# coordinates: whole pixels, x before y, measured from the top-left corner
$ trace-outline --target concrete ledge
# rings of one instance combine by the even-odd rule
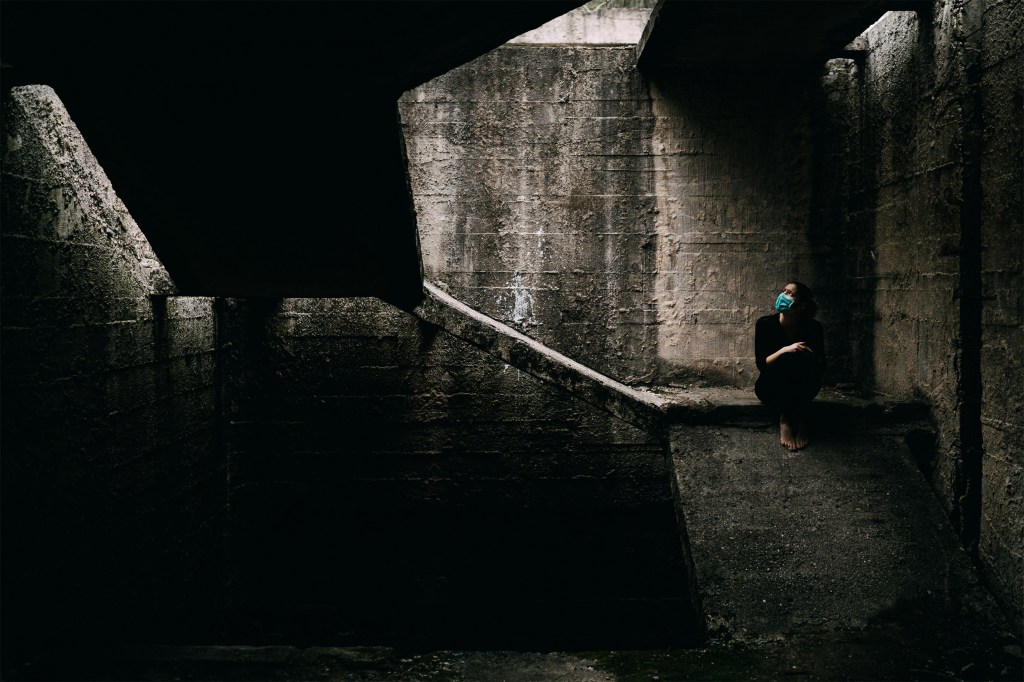
[[[421,319],[537,378],[563,388],[574,396],[642,429],[659,429],[663,427],[671,402],[651,391],[636,389],[609,378],[547,347],[512,328],[469,307],[431,284],[424,282],[425,301],[412,312]]]
[[[424,282],[425,301],[412,312],[421,319],[537,378],[561,387],[576,397],[642,429],[661,430],[671,424],[694,424],[751,426],[769,424],[770,415],[751,389],[712,387],[688,389],[671,387],[638,388],[622,384],[587,367],[459,301],[430,283]],[[927,419],[930,410],[924,402],[890,400],[884,397],[862,398],[825,388],[813,404],[819,418],[830,423],[860,422],[875,423],[900,423]]]
[[[772,419],[769,411],[758,399],[752,389],[717,387],[707,387],[688,389],[669,387],[658,387],[651,390],[664,400],[667,419],[670,423],[684,423],[714,425],[758,425],[767,423]],[[929,406],[921,401],[896,400],[883,396],[864,398],[826,387],[811,405],[818,418],[831,423],[855,422],[890,424],[926,420],[929,415]]]

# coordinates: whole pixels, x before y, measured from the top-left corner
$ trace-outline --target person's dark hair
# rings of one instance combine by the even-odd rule
[[[818,307],[811,289],[805,284],[796,280],[791,280],[791,282],[796,288],[796,297],[797,301],[805,305],[803,315],[809,318],[814,318]]]

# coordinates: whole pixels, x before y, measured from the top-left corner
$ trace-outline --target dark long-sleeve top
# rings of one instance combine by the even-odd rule
[[[812,319],[802,321],[795,337],[789,337],[779,322],[779,314],[774,314],[761,317],[757,321],[755,329],[755,356],[757,368],[764,373],[768,367],[767,357],[785,346],[801,341],[805,342],[812,350],[814,359],[818,362],[819,371],[824,369],[825,361],[825,351],[822,325],[817,321]]]

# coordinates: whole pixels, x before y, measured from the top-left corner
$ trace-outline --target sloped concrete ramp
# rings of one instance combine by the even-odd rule
[[[884,642],[875,667],[860,672],[882,677],[887,669],[917,670],[926,680],[949,672],[955,663],[941,658],[969,653],[994,662],[1013,640],[993,599],[982,583],[903,441],[909,425],[872,426],[852,424],[826,434],[806,449],[792,454],[780,446],[776,429],[720,426],[674,427],[672,447],[680,504],[685,516],[700,594],[712,639],[759,648],[785,642],[790,649],[802,638],[835,643],[855,641]],[[998,675],[998,670],[986,670],[985,680]]]

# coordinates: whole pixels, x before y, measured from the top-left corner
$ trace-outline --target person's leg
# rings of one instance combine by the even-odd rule
[[[780,440],[780,444],[788,450],[793,451],[797,450],[796,432],[796,422],[794,417],[786,408],[786,403],[790,401],[787,395],[787,388],[785,377],[778,372],[761,373],[755,385],[755,393],[761,402],[778,414]]]
[[[791,452],[799,449],[799,418],[795,416],[791,410],[780,410],[780,441],[781,445]]]
[[[811,426],[808,411],[809,405],[805,405],[799,412],[797,420],[794,441],[796,450],[805,448],[811,443]]]
[[[793,384],[795,390],[792,396],[796,418],[795,444],[797,449],[802,449],[808,446],[812,439],[814,425],[811,418],[811,403],[820,390],[821,386],[821,380],[816,363],[808,361],[800,363]]]

